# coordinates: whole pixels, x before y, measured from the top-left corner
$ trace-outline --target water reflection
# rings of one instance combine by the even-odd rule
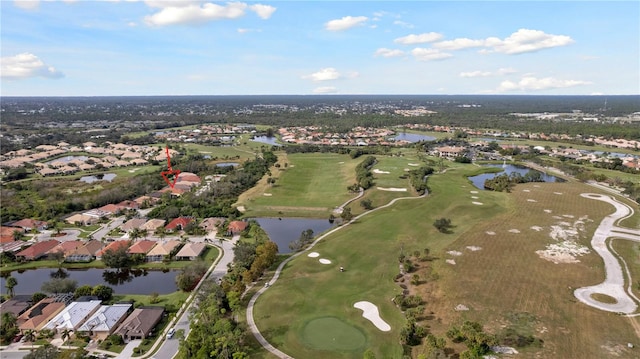
[[[147,276],[149,272],[145,269],[123,269],[114,271],[110,270],[106,270],[101,274],[105,282],[111,285],[121,285],[130,282],[135,278],[142,276]]]

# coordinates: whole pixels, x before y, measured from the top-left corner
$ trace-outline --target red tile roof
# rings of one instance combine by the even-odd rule
[[[107,250],[116,251],[121,248],[128,248],[130,244],[130,240],[120,240],[112,242],[101,250],[96,253],[96,257],[101,257]]]
[[[56,240],[53,239],[49,240],[36,243],[29,247],[17,253],[15,257],[23,257],[28,260],[37,259],[45,255],[45,253],[59,244],[60,242]]]
[[[128,253],[131,254],[145,254],[145,255],[156,245],[156,241],[146,240],[136,241],[130,248],[129,246]]]
[[[165,229],[169,230],[173,230],[177,229],[178,226],[180,226],[180,229],[185,229],[186,225],[193,221],[193,218],[185,217],[179,217],[174,219],[165,226]]]

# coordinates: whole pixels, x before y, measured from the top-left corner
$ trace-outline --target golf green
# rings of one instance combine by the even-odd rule
[[[309,321],[305,326],[302,333],[304,343],[308,346],[314,349],[331,350],[353,350],[364,349],[366,342],[366,338],[363,332],[357,328],[335,317],[321,317]]]

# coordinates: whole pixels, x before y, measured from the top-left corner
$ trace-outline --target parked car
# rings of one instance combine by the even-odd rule
[[[171,339],[175,333],[175,328],[171,328],[167,333],[166,337],[167,339]]]

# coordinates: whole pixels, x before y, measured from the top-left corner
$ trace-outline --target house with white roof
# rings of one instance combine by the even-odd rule
[[[73,331],[75,331],[94,313],[101,307],[101,300],[92,300],[85,302],[72,302],[46,324],[43,328],[58,331],[62,331],[66,329]]]
[[[118,326],[124,321],[132,308],[132,304],[116,304],[112,305],[103,305],[88,319],[78,328],[78,332],[87,332],[90,337],[96,340],[103,340],[113,333]]]

